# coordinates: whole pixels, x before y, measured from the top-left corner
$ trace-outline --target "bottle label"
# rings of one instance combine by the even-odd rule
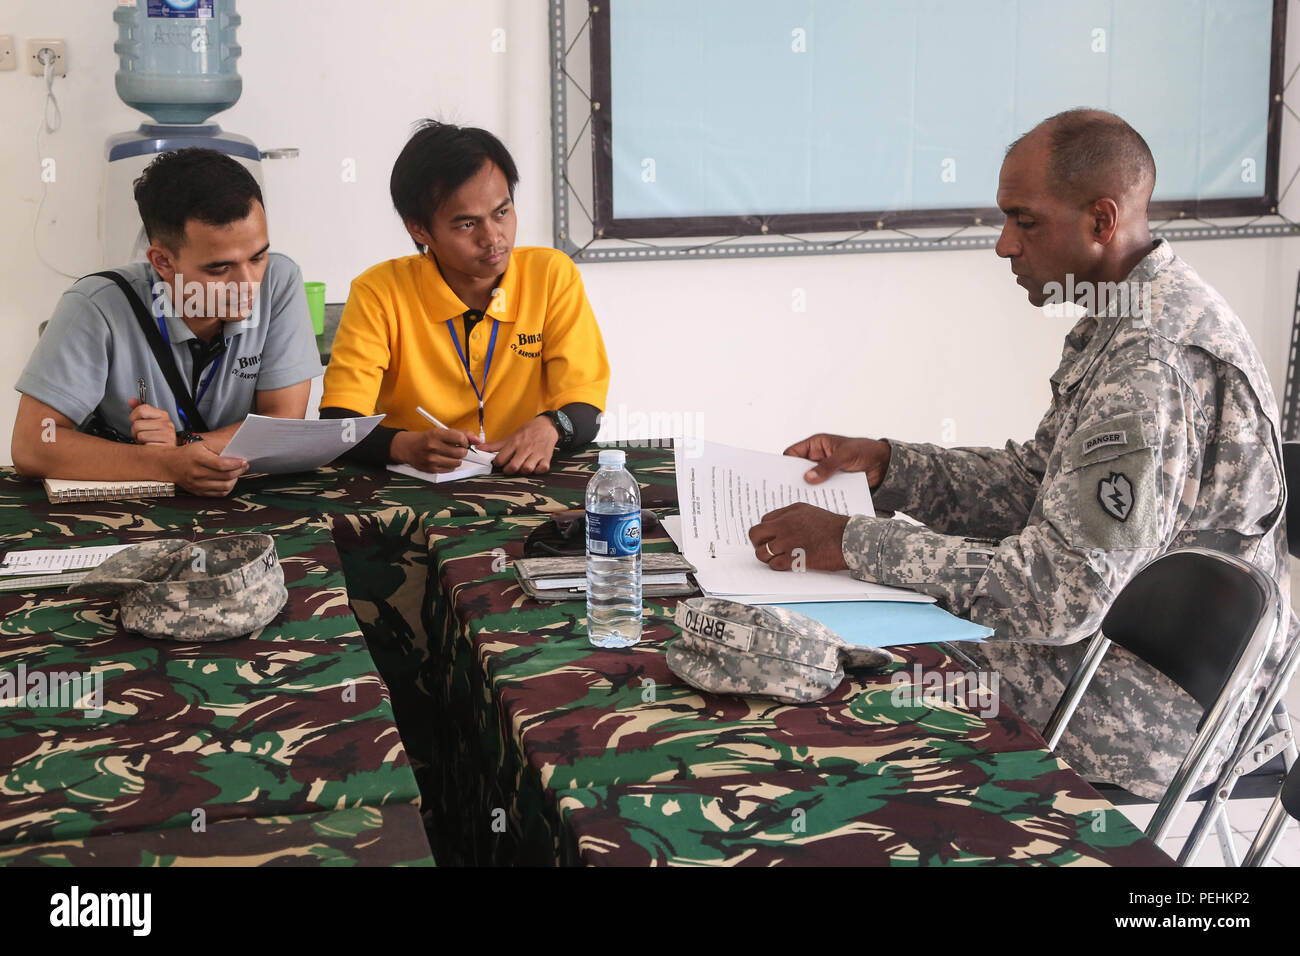
[[[181,18],[194,19],[198,18],[209,19],[213,18],[213,0],[147,0],[147,17],[155,19],[172,19]]]
[[[628,514],[600,514],[587,510],[586,518],[587,553],[603,556],[616,557],[634,555],[640,553],[641,533],[641,524],[639,511]]]

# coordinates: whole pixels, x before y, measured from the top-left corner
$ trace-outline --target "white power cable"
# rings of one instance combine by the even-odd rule
[[[62,122],[61,111],[53,90],[56,58],[55,54],[47,49],[42,49],[38,55],[38,61],[44,65],[44,75],[47,91],[43,114],[43,125],[45,132],[50,133],[58,132]],[[50,109],[52,105],[55,116],[52,123],[50,119]]]
[[[43,133],[55,133],[61,128],[62,120],[61,111],[53,90],[56,57],[51,50],[43,49],[38,53],[38,61],[43,64],[46,87],[46,97],[43,107],[41,121],[37,127],[35,141],[38,165],[41,169],[42,193],[34,219],[32,233],[34,250],[41,263],[54,272],[66,278],[75,279],[80,278],[63,271],[48,261],[42,253],[39,241],[39,226],[44,205],[47,197],[49,184],[43,169],[45,158],[42,151],[41,140]],[[53,110],[53,119],[51,119],[51,106]]]

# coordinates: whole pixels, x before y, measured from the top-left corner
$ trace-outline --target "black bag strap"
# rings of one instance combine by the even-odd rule
[[[184,413],[190,431],[204,432],[209,430],[206,420],[198,410],[190,390],[185,384],[172,352],[163,338],[149,311],[126,279],[116,271],[108,270],[91,274],[95,277],[100,277],[113,281],[123,293],[134,312],[140,327],[180,409]]]

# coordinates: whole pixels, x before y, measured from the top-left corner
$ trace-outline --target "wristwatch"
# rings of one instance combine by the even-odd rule
[[[567,450],[572,442],[574,435],[574,427],[571,420],[562,410],[548,410],[540,414],[549,419],[555,426],[559,434],[556,448],[560,450]]]
[[[187,445],[202,441],[203,439],[202,435],[187,430],[178,436],[177,441],[177,445]]]

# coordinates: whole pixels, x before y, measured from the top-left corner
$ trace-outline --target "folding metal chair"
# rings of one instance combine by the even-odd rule
[[[1263,823],[1243,861],[1243,866],[1252,867],[1265,865],[1271,856],[1287,822],[1287,815],[1300,821],[1300,770],[1293,765],[1284,781],[1279,794],[1270,808]]]
[[[1192,861],[1200,850],[1212,821],[1216,827],[1225,864],[1237,865],[1237,856],[1226,823],[1226,807],[1237,785],[1252,771],[1266,764],[1276,755],[1281,755],[1285,774],[1291,770],[1298,756],[1293,729],[1283,697],[1300,660],[1300,640],[1288,648],[1278,670],[1243,732],[1232,758],[1226,762],[1179,857],[1180,865]],[[1300,558],[1300,442],[1283,443],[1282,454],[1287,497],[1286,517],[1289,555]],[[1289,625],[1289,617],[1284,616],[1283,626]]]
[[[1121,591],[1104,619],[1100,632],[1091,640],[1043,732],[1050,748],[1055,749],[1091,680],[1113,641],[1174,681],[1204,708],[1195,738],[1145,831],[1158,846],[1184,804],[1255,680],[1284,615],[1277,583],[1255,566],[1231,556],[1204,549],[1192,548],[1162,554],[1142,568]]]
[[[1282,756],[1283,774],[1293,770],[1297,756],[1297,747],[1288,712],[1282,698],[1300,660],[1300,639],[1290,644],[1277,671],[1262,695],[1240,736],[1231,758],[1226,761],[1213,787],[1207,794],[1200,814],[1179,855],[1178,863],[1185,866],[1195,860],[1213,824],[1217,832],[1225,865],[1238,866],[1237,855],[1227,823],[1226,810],[1237,786],[1254,770],[1267,771],[1267,766],[1275,756]],[[1278,789],[1277,774],[1268,774],[1272,789]],[[1284,627],[1290,622],[1287,614],[1279,624]]]

